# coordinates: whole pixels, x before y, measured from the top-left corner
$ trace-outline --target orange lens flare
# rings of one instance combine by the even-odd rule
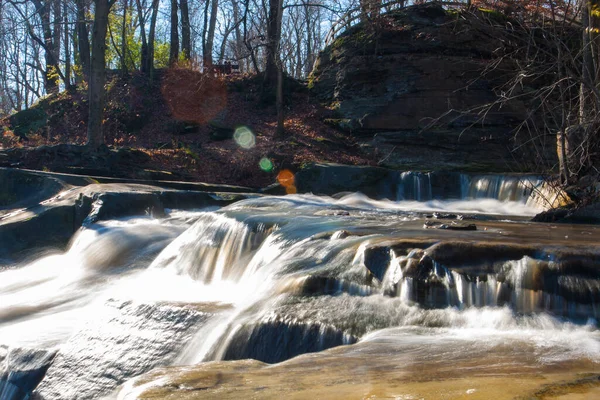
[[[295,186],[295,177],[293,173],[289,170],[285,169],[278,173],[277,180],[282,186],[286,188],[286,194],[294,194],[298,192]]]

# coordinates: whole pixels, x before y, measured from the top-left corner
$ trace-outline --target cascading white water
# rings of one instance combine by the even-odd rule
[[[576,277],[564,278],[578,281],[569,283],[571,287],[576,287],[582,300],[573,300],[564,297],[567,291],[561,289],[560,279],[556,287],[547,282],[548,289],[544,290],[535,280],[542,280],[539,269],[540,261],[526,256],[520,259],[498,263],[498,272],[472,275],[434,263],[434,268],[427,272],[427,276],[416,283],[413,276],[406,276],[403,270],[411,267],[407,260],[414,260],[415,249],[407,255],[393,256],[389,269],[383,283],[384,287],[394,287],[395,295],[407,302],[416,302],[435,307],[453,306],[462,309],[473,307],[500,307],[507,305],[519,313],[549,312],[574,318],[585,316],[600,319],[597,307],[594,299],[600,290],[600,282]]]
[[[459,200],[486,199],[493,199],[503,202],[513,202],[526,203],[533,193],[541,189],[543,181],[539,176],[525,175],[481,175],[438,173],[428,173],[412,171],[401,172],[397,180],[396,199],[402,201],[409,201],[414,200],[422,202],[437,199],[449,198]],[[448,197],[447,188],[455,188],[454,194]]]
[[[543,183],[539,177],[525,176],[486,175],[485,175],[486,176],[473,176],[468,178],[468,186],[465,186],[462,196],[465,199],[493,198],[502,201],[514,201],[526,203],[531,193]]]
[[[410,171],[400,173],[397,189],[397,200],[408,200],[425,201],[433,199],[431,177],[430,173],[426,173]]]
[[[494,262],[494,271],[472,273],[457,267],[450,268],[436,262],[419,264],[433,242],[447,240],[502,240],[520,229],[534,229],[525,224],[494,222],[490,229],[464,233],[423,229],[423,218],[413,212],[435,210],[477,212],[482,201],[447,202],[443,201],[413,202],[375,201],[356,194],[337,199],[305,195],[248,199],[212,212],[173,213],[165,220],[145,218],[104,222],[80,231],[66,253],[51,255],[30,264],[0,272],[0,343],[14,348],[23,347],[58,349],[58,355],[37,390],[44,399],[96,398],[108,394],[124,381],[158,366],[250,357],[274,363],[307,352],[317,352],[336,345],[368,342],[392,334],[393,329],[410,330],[412,339],[436,337],[440,344],[465,332],[482,332],[518,342],[520,332],[528,332],[527,340],[535,341],[536,332],[546,341],[549,327],[560,333],[553,355],[568,359],[589,358],[566,345],[575,335],[594,356],[600,340],[596,323],[578,324],[579,320],[563,321],[556,316],[597,317],[594,301],[583,302],[579,296],[577,275],[555,284],[562,292],[556,295],[539,289],[532,265],[541,261],[528,257]],[[515,214],[515,205],[505,206],[496,201],[493,214]],[[569,235],[592,243],[600,233]],[[376,245],[390,248],[367,258],[367,252]],[[591,293],[595,277],[586,277]],[[522,215],[533,212],[522,203]],[[546,240],[546,232],[534,234]],[[567,300],[563,293],[576,293]]]

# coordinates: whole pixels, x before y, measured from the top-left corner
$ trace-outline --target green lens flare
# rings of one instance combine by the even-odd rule
[[[270,172],[272,171],[274,167],[272,162],[268,158],[264,157],[260,160],[259,165],[261,169],[262,170],[266,172]]]

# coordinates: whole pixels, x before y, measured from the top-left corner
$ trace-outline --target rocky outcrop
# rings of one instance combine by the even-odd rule
[[[489,21],[497,16],[491,13],[475,18],[472,13],[450,12],[435,4],[425,4],[391,12],[369,25],[359,24],[347,30],[320,54],[310,81],[313,96],[337,111],[337,117],[329,120],[344,129],[366,137],[362,147],[380,159],[381,165],[400,169],[484,171],[491,172],[527,170],[531,167],[515,162],[515,155],[525,157],[532,147],[520,147],[519,153],[510,153],[520,145],[514,141],[514,128],[527,117],[525,104],[520,99],[503,104],[502,108],[488,106],[498,99],[497,88],[506,83],[514,73],[514,66],[508,63],[495,64],[493,74],[484,71],[515,46],[515,33],[506,28],[508,21]],[[546,146],[548,151],[541,155],[548,160],[556,159],[552,146]]]
[[[359,191],[373,198],[395,198],[395,188],[394,181],[397,180],[397,172],[388,169],[382,168],[363,166],[352,166],[333,164],[316,164],[307,166],[296,173],[295,178],[295,183],[298,190],[301,193],[311,192],[315,194],[320,194],[331,195],[342,192],[354,192]]]
[[[14,167],[21,168],[25,167],[38,170],[50,170],[61,173],[113,177],[127,177],[133,179],[172,180],[185,180],[188,176],[180,173],[164,171],[158,171],[151,168],[151,157],[143,151],[129,148],[113,148],[103,147],[96,152],[92,152],[85,146],[69,144],[58,144],[50,146],[44,145],[36,147],[17,147],[0,150],[0,167]]]
[[[222,206],[249,196],[240,192],[245,188],[239,187],[184,183],[166,183],[162,186],[128,183],[94,183],[95,179],[81,176],[6,169],[0,169],[0,178],[5,180],[7,190],[2,192],[6,202],[0,210],[0,260],[7,260],[24,257],[28,249],[48,247],[63,248],[78,229],[83,225],[93,223],[97,221],[133,215],[152,215],[156,217],[163,217],[168,209],[186,209],[213,206]],[[222,189],[217,191],[210,191],[210,189]]]

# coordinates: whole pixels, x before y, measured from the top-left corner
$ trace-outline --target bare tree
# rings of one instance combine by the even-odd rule
[[[184,59],[189,60],[191,57],[191,30],[189,13],[188,0],[180,0],[181,23],[182,27],[181,48],[184,58]]]
[[[171,0],[170,25],[170,45],[169,64],[172,65],[178,61],[179,55],[179,50],[178,15],[178,0]]]
[[[78,54],[84,76],[89,80],[90,62],[91,64],[90,55],[90,48],[88,28],[86,17],[88,5],[86,0],[76,0],[77,18],[77,22],[76,26],[77,32],[77,38]]]
[[[95,6],[94,22],[92,32],[91,68],[90,73],[88,99],[89,97],[89,114],[87,132],[87,146],[94,151],[104,144],[104,137],[102,129],[103,113],[105,93],[104,87],[106,78],[106,59],[105,55],[106,51],[106,38],[109,12],[116,0],[94,0]]]
[[[213,63],[213,50],[215,34],[216,25],[218,12],[219,2],[218,0],[205,0],[210,2],[211,6],[210,13],[210,17],[208,26],[207,30],[205,46],[203,50],[203,61],[204,65],[210,67]]]

